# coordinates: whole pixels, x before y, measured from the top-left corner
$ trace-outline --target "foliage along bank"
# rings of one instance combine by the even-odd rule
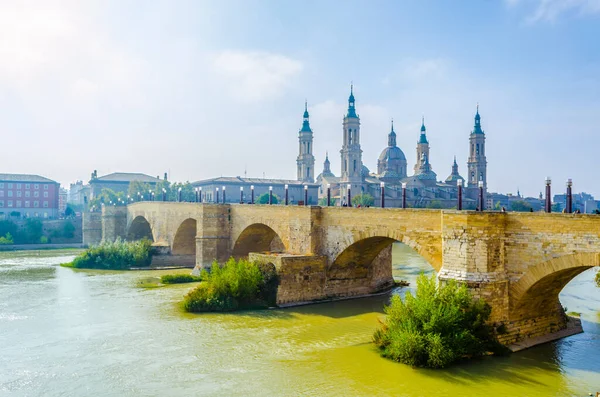
[[[98,245],[91,247],[76,257],[71,263],[63,264],[66,267],[93,269],[116,270],[127,270],[133,267],[146,267],[150,265],[152,257],[151,248],[151,241],[144,239],[132,242],[128,242],[118,239],[113,242],[104,242]]]
[[[416,367],[443,368],[463,359],[483,356],[489,354],[505,354],[508,350],[497,341],[493,327],[487,323],[492,310],[485,302],[473,299],[465,284],[460,285],[454,280],[438,285],[435,275],[428,277],[422,274],[418,277],[416,294],[406,293],[404,299],[397,295],[392,296],[390,305],[385,308],[386,318],[382,323],[382,327],[374,333],[373,340],[383,357]]]
[[[250,262],[244,259],[237,260],[230,258],[223,266],[214,261],[210,272],[203,270],[200,277],[203,281],[193,290],[185,296],[183,304],[184,309],[189,312],[221,312],[238,310],[267,308],[275,305],[278,282],[276,271],[272,265],[260,265],[254,262]]]

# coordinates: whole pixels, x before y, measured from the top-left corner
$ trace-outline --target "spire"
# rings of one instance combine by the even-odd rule
[[[475,134],[484,134],[484,132],[481,127],[480,120],[479,107],[479,103],[477,103],[475,119],[474,129],[472,133]]]
[[[420,138],[418,142],[420,144],[428,144],[427,138],[426,135],[426,128],[424,124],[424,116],[422,116],[422,122]]]
[[[326,152],[326,157],[324,163],[322,175],[325,176],[333,176],[333,174],[331,172],[330,166],[330,162],[328,158],[328,152]]]
[[[309,122],[309,114],[307,108],[307,102],[305,99],[305,110],[303,116],[303,124],[301,129],[300,132],[312,132]]]
[[[348,112],[347,117],[354,117],[354,118],[358,117],[356,113],[355,106],[355,98],[353,94],[353,85],[351,82],[351,92],[348,101]]]
[[[391,120],[391,130],[389,134],[388,135],[388,146],[391,147],[395,147],[396,145],[396,134],[394,130],[393,121],[393,117]]]
[[[452,167],[452,171],[451,175],[458,175],[458,165],[456,161],[456,156],[454,156],[454,161]]]

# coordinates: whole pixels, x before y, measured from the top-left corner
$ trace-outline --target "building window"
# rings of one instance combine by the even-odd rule
[[[17,202],[16,200],[16,207],[20,208],[22,204],[22,202],[18,200]]]
[[[34,207],[37,208],[39,207],[39,201],[34,201]]]
[[[21,184],[19,183],[17,183],[16,186],[17,189],[21,189]]]
[[[44,184],[44,190],[48,190],[48,185],[46,184]]]
[[[25,207],[30,207],[30,201],[25,201]]]
[[[354,160],[353,163],[353,171],[356,172],[356,160]]]
[[[4,206],[4,200],[0,200],[0,208],[3,208]]]
[[[4,191],[0,191],[0,197],[4,197]]]
[[[473,171],[471,174],[471,179],[474,183],[475,181],[475,174]]]
[[[484,173],[480,172],[479,179],[481,181],[483,181],[483,174]]]
[[[44,212],[44,218],[48,218],[48,212]]]
[[[30,197],[30,191],[25,191],[25,197]]]
[[[15,193],[17,193],[17,197],[22,197],[22,193],[20,190]]]
[[[48,208],[48,201],[44,201],[43,203],[43,207],[46,208]]]
[[[13,196],[13,192],[12,191],[8,191],[8,197],[12,197]]]
[[[34,189],[39,189],[39,185],[38,184],[34,184]]]
[[[13,202],[12,200],[9,200],[7,201],[8,207],[13,207]]]
[[[4,183],[0,183],[0,188],[4,188]]]
[[[34,197],[39,197],[39,192],[37,191],[34,192]]]
[[[46,199],[48,196],[48,192],[43,192],[43,195]]]
[[[26,184],[25,187],[26,189],[30,189],[30,184]]]
[[[479,155],[479,144],[477,144],[476,147],[476,154]]]
[[[13,184],[12,183],[8,183],[7,186],[8,189],[12,189],[13,188]]]

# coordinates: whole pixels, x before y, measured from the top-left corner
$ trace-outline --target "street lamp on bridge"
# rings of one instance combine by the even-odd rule
[[[457,182],[457,210],[462,210],[462,204],[463,185],[463,181],[462,179],[458,179]]]

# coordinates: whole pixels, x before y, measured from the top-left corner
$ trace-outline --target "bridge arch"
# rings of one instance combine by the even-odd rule
[[[557,305],[560,305],[559,294],[564,287],[575,277],[586,270],[595,266],[600,266],[600,253],[574,253],[549,260],[530,267],[526,271],[517,282],[512,283],[509,291],[511,306],[511,318],[526,317],[530,314],[549,313],[556,310]]]
[[[197,224],[196,219],[188,218],[183,221],[178,228],[175,234],[171,251],[173,255],[196,255],[196,246]]]
[[[155,242],[152,229],[150,224],[147,219],[143,216],[138,216],[133,219],[130,225],[127,232],[127,241],[133,241],[140,240],[146,238],[153,242]]]
[[[271,227],[261,223],[255,223],[246,227],[235,240],[232,252],[232,256],[236,258],[247,257],[250,252],[285,252],[287,248],[283,242],[279,234],[273,229]]]

